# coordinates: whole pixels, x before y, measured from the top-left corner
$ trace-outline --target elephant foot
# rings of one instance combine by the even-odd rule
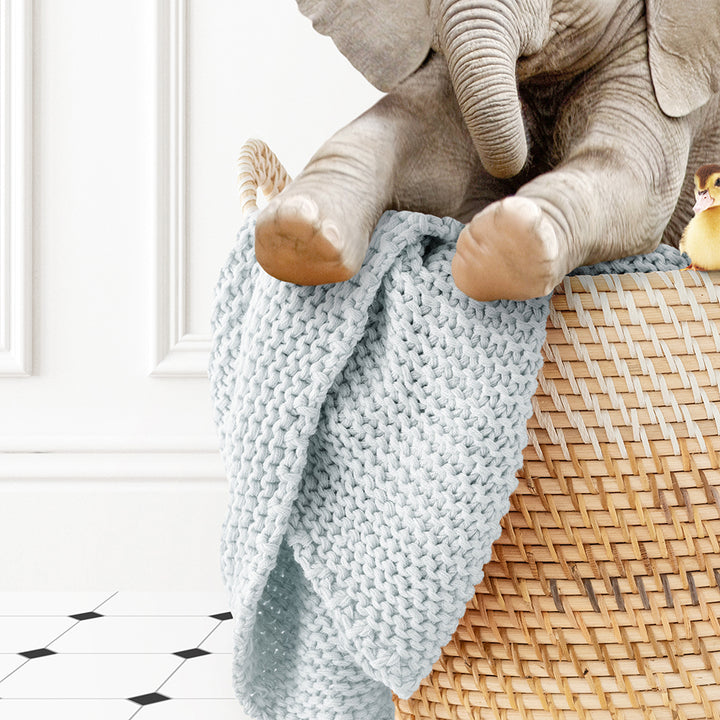
[[[258,217],[255,235],[255,249],[256,259],[266,272],[278,279],[301,285],[315,285],[340,282],[349,279],[359,270],[366,252],[372,227],[357,217],[356,213],[332,203],[328,192],[329,183],[324,185],[324,189],[308,188],[308,183],[299,179],[271,201]]]
[[[556,233],[550,221],[536,203],[524,197],[513,196],[493,203],[474,216],[470,223],[461,231],[451,269],[457,287],[471,298],[482,301],[490,301],[499,299],[525,300],[550,294],[567,272],[566,263]]]

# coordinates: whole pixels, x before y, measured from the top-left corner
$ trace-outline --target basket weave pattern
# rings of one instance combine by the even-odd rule
[[[398,720],[449,718],[467,720],[676,720],[720,717],[720,371],[720,273],[677,272],[566,278],[553,297],[544,354],[519,484],[479,586],[455,634],[428,676],[409,700],[395,698]]]
[[[554,291],[543,358],[519,483],[484,575],[453,637],[413,696],[406,700],[395,696],[396,720],[720,720],[720,370],[720,273],[678,272],[569,277]],[[239,161],[239,185],[245,209],[254,209],[258,186],[269,197],[281,191],[290,178],[265,143],[254,140],[244,146]]]

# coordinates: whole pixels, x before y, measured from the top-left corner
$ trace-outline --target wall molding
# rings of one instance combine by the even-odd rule
[[[0,377],[28,377],[32,372],[32,148],[32,0],[0,0],[0,159],[0,268]]]
[[[210,335],[189,334],[187,330],[188,290],[188,251],[186,194],[187,190],[187,44],[188,0],[157,0],[157,198],[155,272],[155,323],[153,331],[153,350],[150,375],[154,377],[206,377],[210,348]]]
[[[216,440],[193,437],[145,438],[122,436],[87,436],[0,437],[0,482],[29,479],[40,480],[101,480],[226,481],[224,466]]]

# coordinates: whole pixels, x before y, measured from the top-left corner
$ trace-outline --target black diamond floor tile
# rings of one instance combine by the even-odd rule
[[[176,652],[173,654],[186,659],[193,658],[201,656],[210,654],[209,652],[198,648],[194,648]]]
[[[27,658],[32,659],[46,656],[50,655],[57,654],[56,652],[45,648],[31,650],[18,653],[18,654]]]
[[[100,614],[95,612],[87,612],[72,615],[68,616],[79,621],[98,618],[104,616]]]
[[[164,701],[169,700],[170,698],[161,694],[157,693],[151,693],[143,695],[127,698],[129,700],[143,706],[153,704]]]
[[[230,612],[222,612],[224,613],[220,613],[209,616],[215,619],[223,621],[232,619],[232,616]]]

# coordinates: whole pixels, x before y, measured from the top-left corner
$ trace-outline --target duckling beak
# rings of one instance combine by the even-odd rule
[[[714,204],[714,200],[707,190],[703,190],[696,194],[696,203],[693,208],[693,210],[696,215],[712,206]]]

